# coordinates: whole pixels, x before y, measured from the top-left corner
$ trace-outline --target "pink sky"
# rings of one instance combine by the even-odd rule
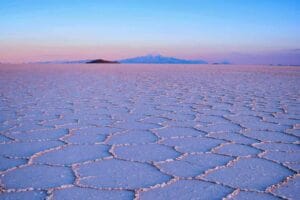
[[[300,63],[300,50],[295,49],[293,50],[288,50],[274,51],[268,50],[252,52],[250,46],[248,51],[235,52],[234,47],[225,49],[209,48],[208,46],[192,45],[188,46],[178,45],[169,46],[157,45],[143,45],[145,46],[131,45],[91,45],[87,46],[81,45],[74,45],[70,44],[66,45],[42,45],[26,43],[22,44],[9,44],[0,46],[1,62],[10,62],[17,63],[39,61],[62,60],[69,60],[92,59],[101,58],[111,60],[116,60],[131,57],[140,56],[148,54],[161,54],[165,56],[170,56],[187,59],[202,59],[211,62],[219,62],[225,60],[238,64],[287,64],[288,60],[290,65]]]
[[[227,60],[233,63],[242,64],[300,64],[300,39],[300,5],[299,0],[233,0],[229,1],[221,0],[189,0],[185,1],[179,0],[146,1],[134,0],[123,0],[105,1],[91,0],[87,1],[67,0],[1,0],[0,13],[0,62],[23,62],[61,60],[95,59],[100,58],[113,60],[150,54],[158,54],[187,59],[203,59],[209,62],[216,62]]]

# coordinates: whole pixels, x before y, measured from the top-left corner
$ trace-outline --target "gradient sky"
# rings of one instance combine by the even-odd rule
[[[70,59],[87,59],[92,58],[117,59],[138,56],[151,53],[190,59],[202,59],[212,62],[228,60],[233,63],[260,64],[300,64],[300,0],[294,0],[80,0],[0,0],[0,62],[21,62]]]

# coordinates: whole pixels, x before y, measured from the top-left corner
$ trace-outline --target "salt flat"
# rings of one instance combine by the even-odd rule
[[[0,65],[0,199],[186,199],[300,199],[300,68],[294,67],[220,65],[48,65]]]

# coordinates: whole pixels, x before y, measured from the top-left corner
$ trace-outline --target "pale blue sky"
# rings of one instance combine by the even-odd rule
[[[169,56],[174,56],[183,58],[204,59],[211,61],[216,61],[226,59],[238,63],[247,63],[254,59],[262,63],[280,62],[290,64],[300,61],[299,55],[300,41],[300,1],[296,0],[156,0],[81,0],[0,0],[0,60],[9,61],[21,61],[84,58],[98,58],[116,59],[152,53],[159,53]]]

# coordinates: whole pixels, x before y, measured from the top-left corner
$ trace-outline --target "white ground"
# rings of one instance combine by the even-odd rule
[[[0,199],[91,199],[277,199],[300,199],[300,144],[300,68],[293,67],[250,66],[164,65],[0,65]]]

